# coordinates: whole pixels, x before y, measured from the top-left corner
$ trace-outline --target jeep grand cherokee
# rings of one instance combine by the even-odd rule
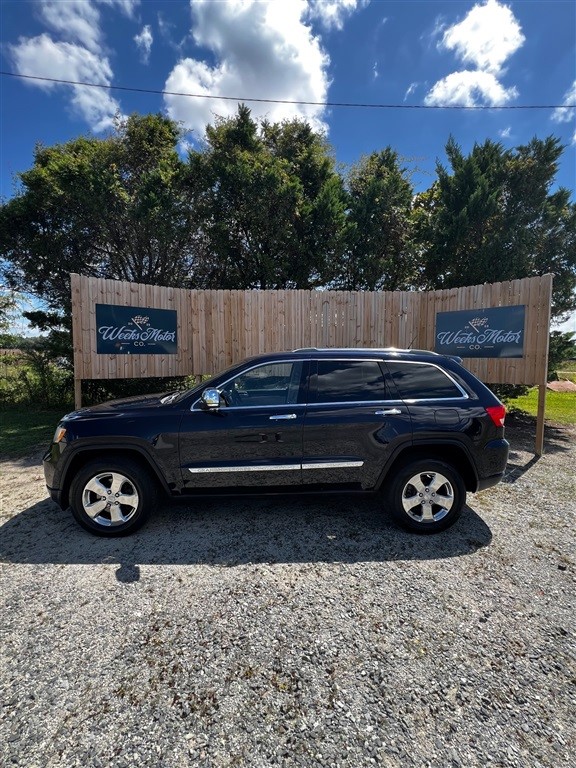
[[[61,420],[43,463],[50,496],[64,509],[70,507],[79,525],[96,534],[113,536],[131,533],[141,526],[156,506],[158,494],[189,499],[214,494],[339,492],[381,495],[382,505],[400,525],[422,533],[438,532],[453,524],[463,509],[467,491],[475,492],[497,483],[504,474],[509,446],[504,437],[505,408],[493,393],[455,359],[429,352],[388,349],[307,349],[251,357],[188,391],[116,400],[70,413]]]

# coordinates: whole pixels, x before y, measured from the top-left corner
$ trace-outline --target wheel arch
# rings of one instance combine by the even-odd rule
[[[466,491],[476,492],[478,488],[478,476],[472,460],[463,446],[453,443],[435,443],[415,445],[404,448],[385,469],[378,482],[378,490],[382,487],[390,477],[394,477],[401,467],[416,461],[431,459],[450,464],[461,475]]]
[[[80,449],[71,457],[65,469],[61,486],[61,505],[64,510],[69,506],[70,500],[69,495],[72,482],[78,471],[89,462],[100,459],[107,461],[120,461],[128,459],[135,462],[144,470],[150,474],[157,484],[165,493],[170,494],[170,490],[163,475],[153,461],[144,451],[132,446],[126,448],[115,445],[114,447],[108,446],[99,446],[95,448]]]

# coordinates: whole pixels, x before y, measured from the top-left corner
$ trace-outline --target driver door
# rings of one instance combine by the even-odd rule
[[[246,369],[218,387],[222,397],[221,407],[205,411],[198,400],[182,420],[180,435],[180,460],[184,486],[189,490],[214,488],[224,492],[229,487],[231,492],[238,487],[251,488],[298,485],[301,481],[302,445],[305,407],[304,385],[307,373],[308,361],[291,360],[262,363]]]

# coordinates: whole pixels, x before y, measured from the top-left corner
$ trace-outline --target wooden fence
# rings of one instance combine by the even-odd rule
[[[541,406],[543,415],[547,365],[552,275],[504,282],[428,292],[363,292],[288,290],[270,291],[210,290],[187,290],[93,278],[71,274],[75,376],[79,403],[81,380],[192,375],[213,373],[250,355],[306,347],[388,347],[434,349],[435,321],[438,312],[516,305],[525,305],[525,331],[524,358],[469,358],[463,363],[484,382],[535,385],[541,386]],[[178,354],[144,355],[98,354],[96,350],[96,308],[96,303],[148,308],[177,310]]]
[[[550,317],[551,276],[428,292],[366,292],[289,290],[283,291],[187,290],[84,277],[72,274],[72,300],[75,376],[80,379],[99,379],[173,376],[213,373],[252,354],[306,347],[389,347],[434,349],[435,317],[438,312],[525,304],[525,357],[519,358],[465,360],[466,366],[485,382],[535,385],[545,381]],[[96,354],[96,303],[177,310],[178,321],[178,351],[176,355],[128,355]]]

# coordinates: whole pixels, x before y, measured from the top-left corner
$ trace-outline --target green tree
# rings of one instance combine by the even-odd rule
[[[203,223],[196,279],[200,287],[259,289],[308,288],[324,283],[327,272],[339,257],[345,216],[344,197],[340,178],[336,172],[326,142],[303,121],[294,120],[276,124],[263,122],[259,127],[246,106],[241,105],[235,117],[219,121],[207,129],[207,145],[201,150],[189,154],[189,179],[195,190],[199,214]]]
[[[543,140],[534,139],[527,145],[508,150],[491,141],[476,145],[466,157],[453,139],[448,140],[446,150],[451,169],[437,165],[437,180],[428,191],[415,198],[413,215],[414,229],[421,263],[420,284],[427,288],[446,288],[542,275],[550,272],[554,274],[552,316],[559,317],[576,307],[576,209],[566,188],[551,192],[563,148],[557,138],[549,137]]]
[[[397,153],[389,147],[363,158],[351,169],[348,178],[348,210],[346,251],[334,285],[349,290],[398,290],[407,288],[415,283],[415,256],[413,247],[411,209],[413,190],[405,169],[400,167]]]
[[[33,168],[20,174],[21,189],[17,195],[2,206],[0,212],[0,254],[6,262],[5,274],[10,284],[42,297],[50,310],[42,316],[57,326],[63,322],[69,327],[70,299],[69,272],[80,272],[85,275],[165,285],[186,285],[194,265],[194,246],[198,231],[184,163],[178,155],[179,130],[175,123],[160,115],[132,116],[118,125],[114,134],[104,139],[82,137],[60,145],[36,148]],[[34,319],[43,322],[37,312]]]

